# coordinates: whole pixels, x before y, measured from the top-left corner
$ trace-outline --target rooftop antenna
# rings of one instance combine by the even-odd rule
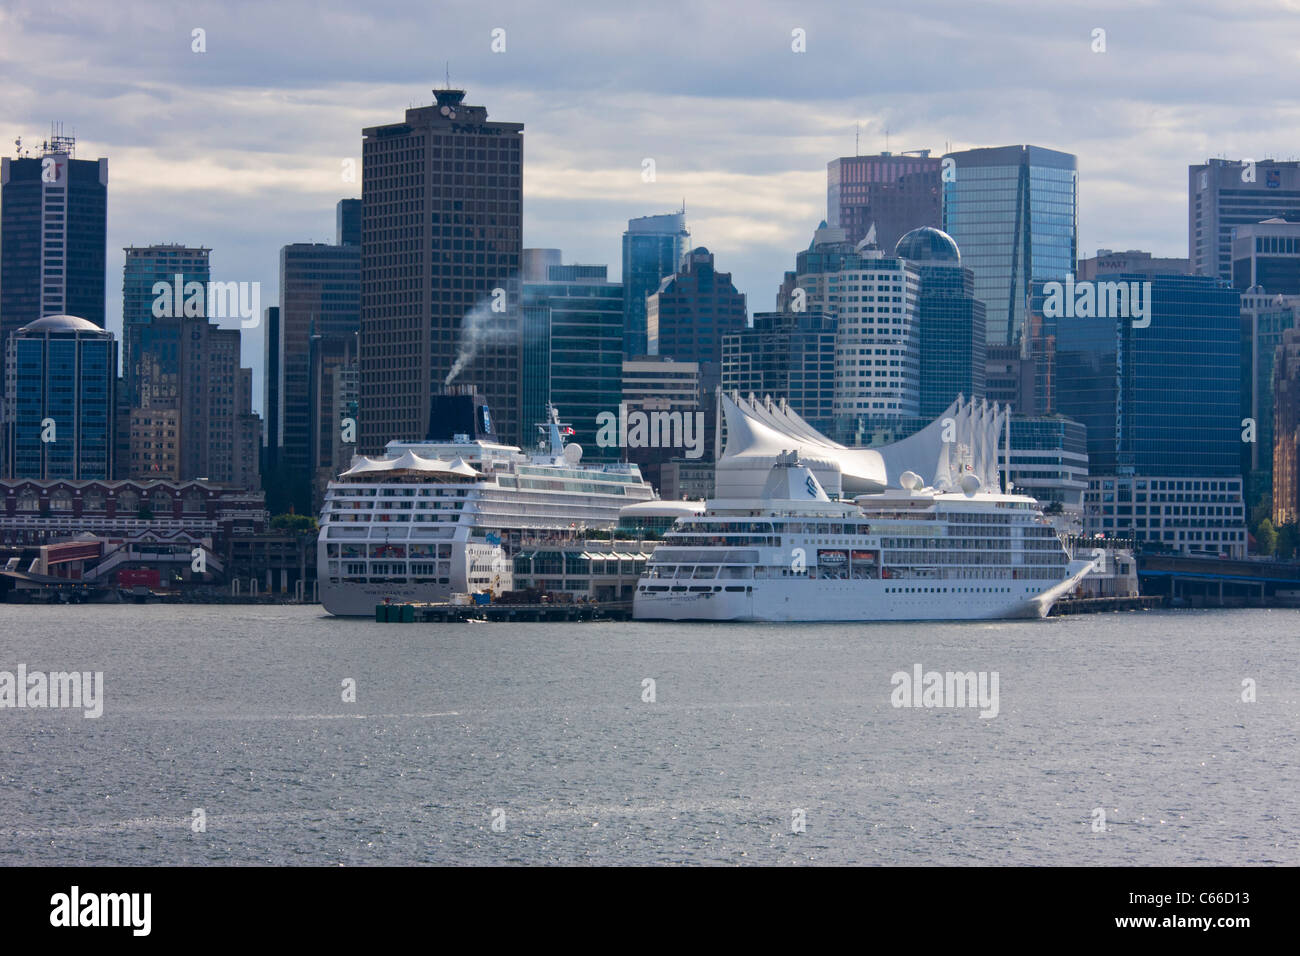
[[[855,124],[855,156],[860,156],[860,121]]]
[[[450,90],[449,61],[445,61],[445,88]]]
[[[886,140],[886,154],[889,150],[889,135],[890,131],[887,126],[884,131]]]

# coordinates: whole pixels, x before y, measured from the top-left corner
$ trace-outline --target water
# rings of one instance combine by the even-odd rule
[[[0,710],[0,864],[422,864],[429,863],[1300,864],[1300,612],[1252,610],[1091,615],[1043,622],[859,625],[667,625],[663,624],[387,625],[325,617],[317,607],[108,606],[0,607],[0,669],[104,671],[104,715],[94,720],[68,710]],[[1000,713],[982,720],[975,709],[895,709],[890,676],[917,663],[929,670],[998,671]],[[1245,678],[1257,682],[1257,702],[1241,701]],[[346,678],[356,680],[356,704],[341,700]],[[643,703],[643,679],[655,679],[656,701]],[[204,809],[206,833],[191,829],[194,808]],[[805,832],[791,832],[795,809],[804,810]],[[1104,808],[1106,830],[1094,832],[1094,808]]]

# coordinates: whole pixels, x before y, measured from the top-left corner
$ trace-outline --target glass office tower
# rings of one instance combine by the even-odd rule
[[[5,469],[5,478],[91,480],[113,478],[116,347],[113,334],[86,320],[69,315],[47,316],[18,330],[7,340],[6,363],[11,373],[6,382],[4,425],[10,454]]]
[[[1031,282],[1058,279],[1074,271],[1077,258],[1077,159],[1071,154],[1029,145],[967,150],[945,155],[954,161],[944,181],[943,230],[955,240],[962,252],[965,266],[974,271],[974,297],[985,304],[987,342],[991,345],[1012,345],[1020,340]]]
[[[1240,474],[1241,418],[1240,295],[1225,282],[1213,277],[1132,274],[1106,276],[1106,281],[1151,282],[1150,326],[1136,327],[1130,318],[1075,317],[1044,321],[1055,338],[1054,410],[1086,425],[1090,465],[1094,475],[1231,476]],[[1041,314],[1041,298],[1035,297],[1035,312]]]
[[[597,417],[602,411],[617,414],[622,395],[622,338],[624,307],[623,285],[608,281],[606,265],[550,265],[544,282],[524,282],[521,405],[525,416],[526,442],[531,447],[539,438],[535,425],[545,420],[545,405],[549,399],[559,411],[561,420],[575,427],[572,439],[583,447],[585,461],[618,461],[622,450],[617,447],[601,448],[596,445]]]
[[[919,364],[919,417],[936,417],[945,412],[959,394],[967,398],[985,397],[986,361],[986,316],[984,304],[973,296],[974,280],[972,270],[963,267],[959,250],[952,238],[938,229],[924,227],[907,232],[898,242],[894,255],[915,267],[920,279],[917,312]]]
[[[681,212],[630,219],[622,241],[622,283],[624,290],[624,317],[623,348],[625,356],[631,358],[648,354],[646,298],[655,292],[663,278],[676,273],[688,248],[690,235],[686,228],[684,208]]]

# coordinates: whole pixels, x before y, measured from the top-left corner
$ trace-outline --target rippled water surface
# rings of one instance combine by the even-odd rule
[[[1147,612],[1012,623],[821,625],[524,624],[401,625],[329,618],[316,607],[107,606],[0,607],[0,671],[103,671],[105,712],[96,720],[70,710],[0,709],[0,864],[285,864],[534,863],[1195,864],[1300,863],[1300,611]],[[998,672],[999,713],[983,720],[977,709],[893,707],[891,676],[919,664],[926,670]],[[195,808],[203,808],[207,832],[192,829]],[[348,679],[355,681],[356,703],[342,700]],[[1256,701],[1242,701],[1247,680],[1254,682]]]

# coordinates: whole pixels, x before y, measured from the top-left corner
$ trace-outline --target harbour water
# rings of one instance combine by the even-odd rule
[[[0,671],[103,671],[103,715],[92,719],[75,709],[0,708],[0,863],[7,864],[907,864],[1300,864],[1300,612],[1284,610],[1134,612],[1024,622],[856,625],[682,625],[653,623],[394,625],[327,617],[317,606],[0,606]],[[982,718],[978,706],[897,707],[893,674],[926,671],[997,673],[997,715]]]

